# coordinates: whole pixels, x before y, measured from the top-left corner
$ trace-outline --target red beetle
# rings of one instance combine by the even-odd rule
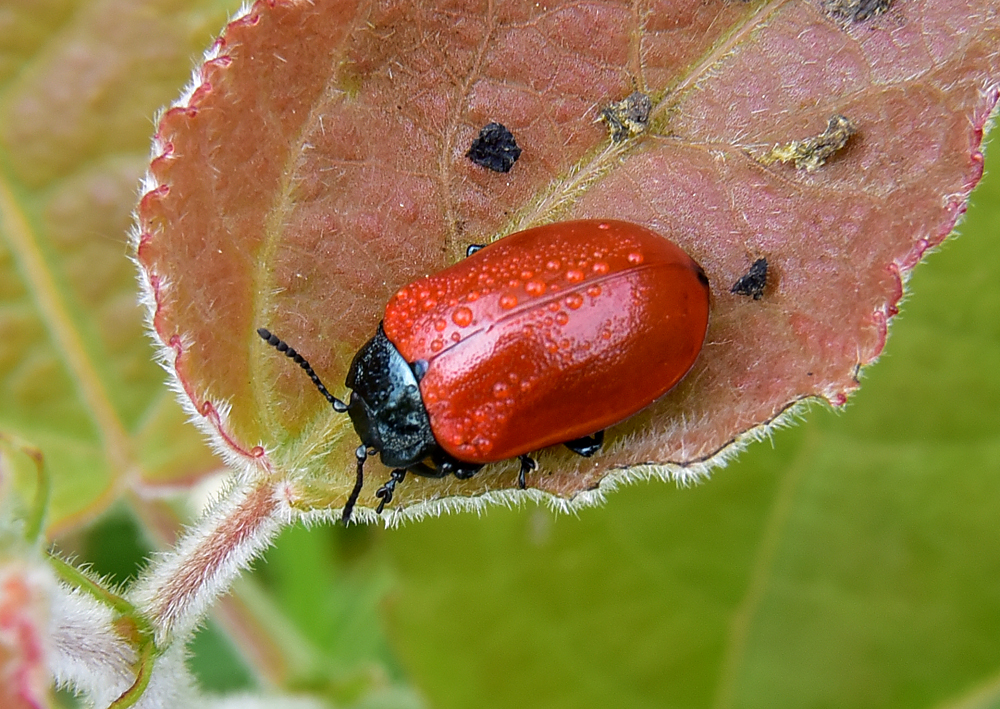
[[[584,456],[591,456],[602,446],[604,429],[632,416],[671,389],[691,368],[705,340],[709,311],[709,284],[704,272],[680,247],[643,226],[615,220],[585,220],[550,224],[514,234],[485,247],[470,247],[468,259],[402,288],[391,298],[377,333],[354,357],[345,383],[352,391],[348,404],[331,395],[304,358],[263,327],[258,334],[300,365],[338,413],[348,412],[362,443],[357,450],[357,481],[342,514],[346,523],[363,486],[363,466],[367,457],[379,452],[382,462],[393,469],[390,480],[376,492],[380,513],[407,472],[433,477],[470,477],[485,464],[518,456],[521,463],[517,484],[525,488],[525,475],[537,466],[528,453],[559,443]]]

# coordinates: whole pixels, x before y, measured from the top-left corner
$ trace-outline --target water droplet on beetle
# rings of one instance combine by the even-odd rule
[[[528,294],[535,297],[543,295],[546,290],[546,284],[539,280],[529,280],[525,285],[525,289]]]
[[[458,327],[468,327],[472,322],[473,318],[473,314],[470,308],[462,306],[455,309],[452,315],[452,320]]]

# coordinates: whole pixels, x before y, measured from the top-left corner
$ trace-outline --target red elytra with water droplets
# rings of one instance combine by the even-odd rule
[[[670,390],[691,368],[704,342],[709,316],[709,286],[702,268],[677,245],[645,227],[617,220],[585,220],[550,224],[517,233],[492,244],[451,267],[400,289],[388,303],[384,320],[385,334],[407,361],[426,371],[418,383],[434,436],[442,449],[459,460],[475,463],[494,462],[592,434],[630,417]]]

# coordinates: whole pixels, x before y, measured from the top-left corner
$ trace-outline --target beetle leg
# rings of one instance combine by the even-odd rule
[[[470,478],[476,474],[483,466],[482,464],[467,463],[455,460],[450,467],[450,472],[458,479],[462,480]]]
[[[471,463],[458,460],[442,451],[440,451],[432,456],[432,460],[437,469],[437,473],[436,477],[442,477],[452,474],[459,479],[468,479],[484,467],[483,464]]]
[[[407,470],[411,473],[425,477],[438,478],[444,477],[451,471],[441,470],[440,466],[436,467],[433,467],[424,462],[418,462],[408,467]]]
[[[482,249],[485,248],[485,244],[471,244],[467,247],[466,254],[467,258],[471,256]]]
[[[391,473],[390,480],[377,490],[375,496],[381,500],[376,509],[376,514],[381,514],[384,508],[393,498],[394,491],[397,484],[404,481],[406,473],[406,469],[394,469]]]
[[[590,457],[600,450],[603,445],[604,439],[604,431],[602,430],[595,433],[593,436],[585,437],[565,442],[564,444],[568,449],[577,454],[584,457]]]
[[[519,489],[526,489],[526,481],[525,477],[528,472],[534,471],[537,467],[537,463],[529,455],[525,454],[519,456],[520,466],[517,482]]]
[[[365,445],[361,445],[356,449],[357,469],[355,486],[349,496],[342,513],[342,522],[345,526],[349,523],[352,512],[360,494],[363,484],[363,468],[369,453]]]
[[[414,474],[432,478],[442,478],[452,474],[459,479],[466,479],[471,477],[482,468],[483,464],[470,463],[459,461],[443,453],[437,453],[431,456],[432,466],[422,461],[409,466],[407,470]]]

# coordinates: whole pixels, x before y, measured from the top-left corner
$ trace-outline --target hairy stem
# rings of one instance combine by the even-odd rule
[[[49,561],[58,577],[70,587],[84,592],[104,605],[114,610],[121,615],[133,618],[142,627],[142,620],[138,615],[133,605],[123,598],[103,586],[79,569],[49,551]]]
[[[270,479],[249,484],[234,483],[225,496],[208,511],[200,523],[185,534],[174,549],[155,561],[130,594],[138,607],[152,625],[158,646],[164,647],[176,633],[184,634],[194,628],[207,611],[211,602],[219,595],[227,591],[233,580],[264,550],[281,528],[295,518],[282,493],[283,485]]]

